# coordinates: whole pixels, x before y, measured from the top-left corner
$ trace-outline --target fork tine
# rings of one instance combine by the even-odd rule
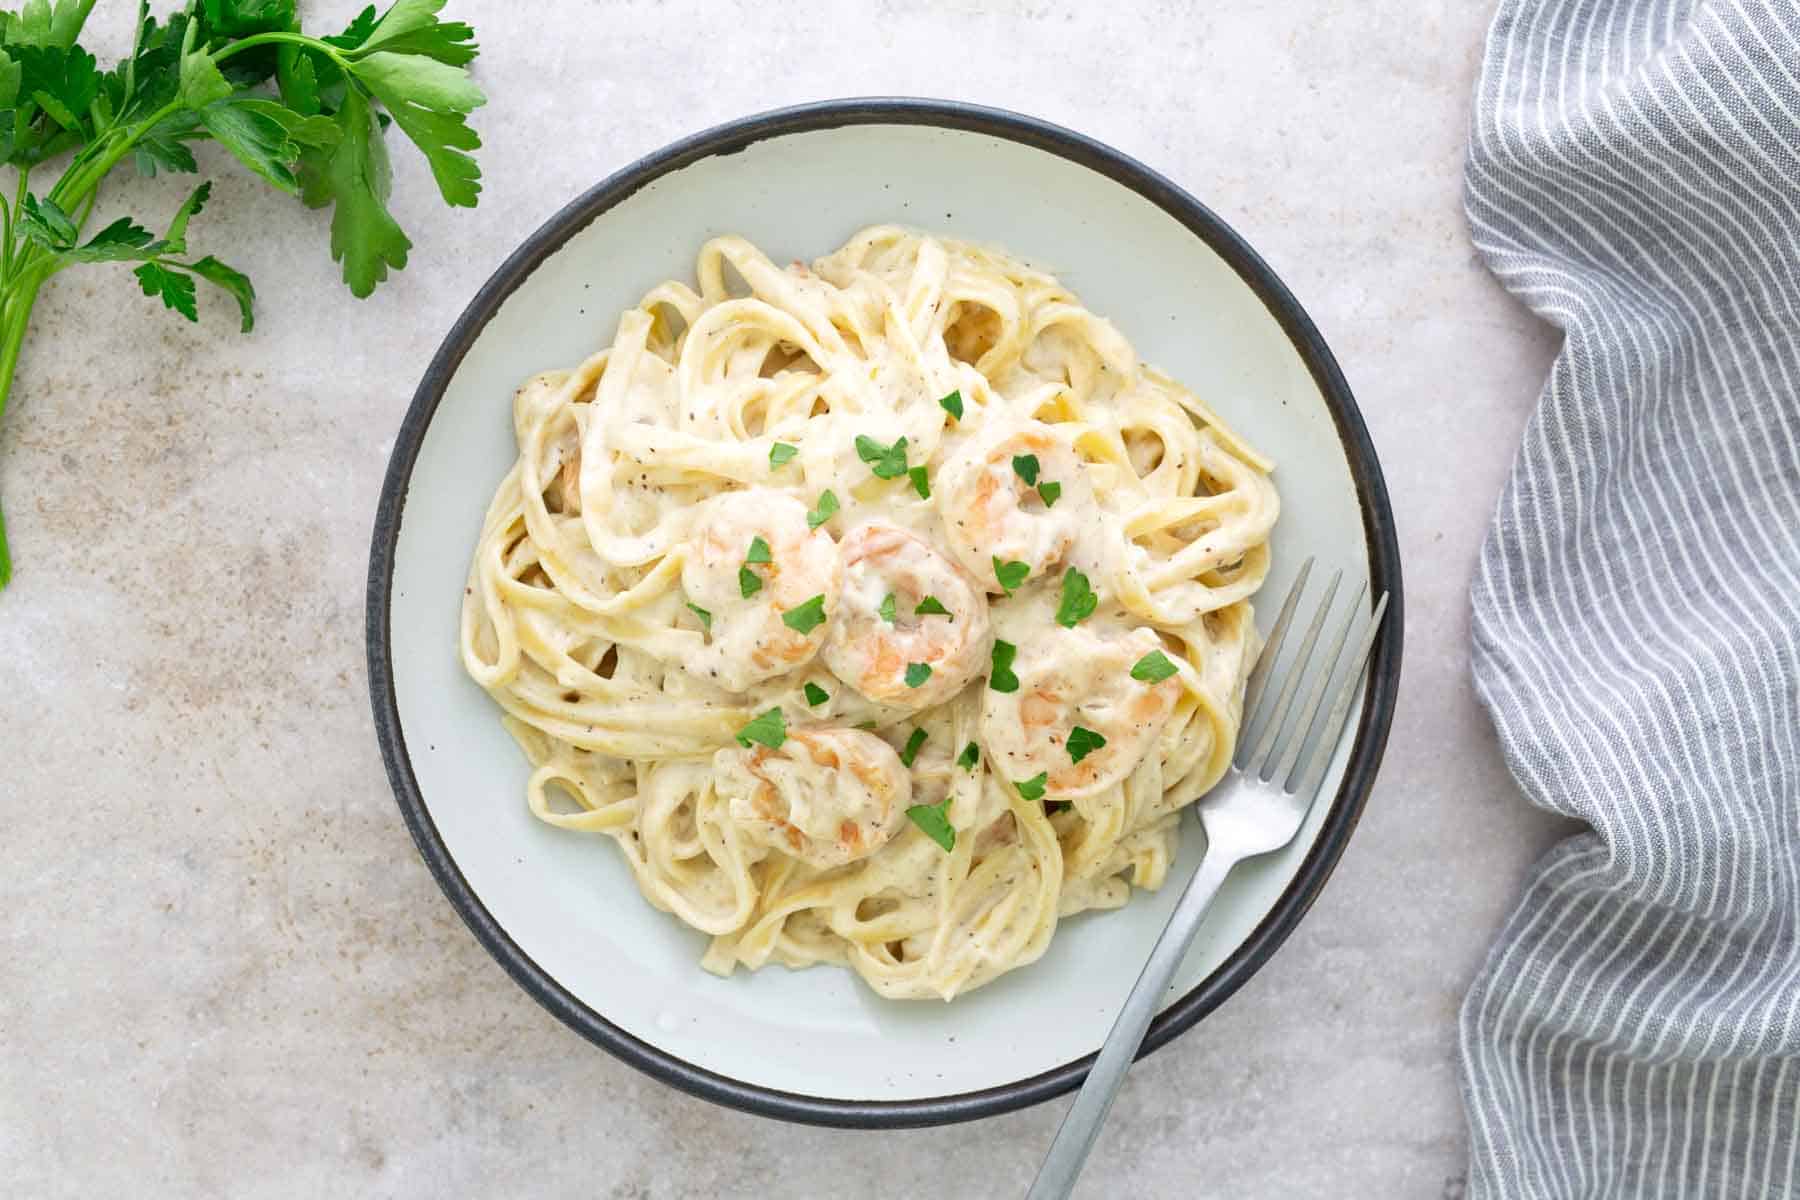
[[[1243,769],[1259,776],[1280,743],[1298,684],[1306,673],[1309,660],[1342,578],[1342,570],[1338,569],[1334,574],[1302,642],[1289,666],[1273,711],[1258,740],[1249,765]]]
[[[1296,763],[1306,745],[1323,697],[1327,692],[1352,626],[1356,623],[1367,587],[1366,581],[1358,585],[1347,612],[1328,651],[1313,673],[1315,677],[1306,700],[1295,723],[1292,734],[1271,778],[1287,781],[1293,774]]]
[[[1288,790],[1309,800],[1317,793],[1342,733],[1349,708],[1363,674],[1374,641],[1382,625],[1388,600],[1388,593],[1383,592],[1375,606],[1370,621],[1351,660],[1349,669],[1324,720],[1309,764],[1301,787]]]
[[[1236,756],[1241,769],[1249,743],[1248,735],[1252,729],[1267,678],[1280,651],[1288,625],[1302,593],[1315,560],[1313,556],[1309,556],[1303,563],[1285,600],[1275,623],[1247,682],[1241,709],[1240,738]]]

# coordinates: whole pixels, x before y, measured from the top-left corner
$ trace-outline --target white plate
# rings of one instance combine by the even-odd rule
[[[1144,357],[1183,381],[1276,463],[1283,508],[1260,616],[1263,626],[1307,553],[1391,593],[1391,610],[1353,735],[1339,750],[1329,793],[1290,848],[1239,868],[1220,895],[1147,1042],[1153,1048],[1193,1024],[1267,960],[1322,886],[1358,817],[1385,742],[1398,675],[1402,598],[1392,520],[1376,459],[1347,387],[1309,319],[1264,263],[1218,218],[1149,169],[1078,135],[1010,114],[932,101],[844,101],[755,116],[679,143],[609,178],[533,234],[476,296],[429,367],[397,439],[374,535],[368,601],[369,668],[377,729],[400,806],[425,857],[458,911],[524,988],[584,1035],[670,1083],[729,1104],[792,1119],[854,1125],[920,1124],[964,1119],[1039,1101],[1078,1084],[1197,859],[1203,839],[1190,823],[1180,861],[1163,892],[1064,922],[1043,959],[951,1004],[881,1001],[845,969],[766,970],[719,980],[697,966],[705,939],[642,901],[610,840],[549,829],[529,815],[521,792],[529,770],[484,693],[460,670],[456,627],[469,556],[492,490],[514,460],[509,397],[529,373],[574,363],[611,339],[616,315],[662,279],[688,278],[700,243],[723,232],[743,233],[778,261],[815,258],[864,225],[894,221],[997,244],[1056,273],[1094,311],[1113,320]]]

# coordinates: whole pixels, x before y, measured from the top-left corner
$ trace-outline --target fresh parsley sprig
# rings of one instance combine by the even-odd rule
[[[17,172],[10,201],[0,193],[0,413],[10,391],[36,295],[45,282],[71,266],[101,262],[131,262],[141,290],[189,320],[198,320],[197,279],[220,288],[236,303],[243,332],[253,326],[255,291],[249,279],[216,256],[191,257],[187,225],[207,204],[211,184],[202,181],[183,201],[160,236],[134,217],[121,217],[90,235],[87,228],[101,184],[129,157],[140,174],[197,172],[194,143],[215,141],[252,173],[311,207],[331,206],[330,249],[353,296],[367,297],[389,273],[404,267],[412,244],[389,210],[392,177],[383,132],[391,123],[424,154],[444,202],[472,208],[482,188],[473,152],[481,143],[466,117],[486,100],[466,69],[479,53],[470,25],[437,19],[446,0],[396,0],[382,13],[371,4],[339,34],[320,38],[301,32],[294,0],[192,0],[160,21],[140,2],[131,52],[107,71],[78,42],[95,0],[27,0],[18,13],[0,13],[0,161]],[[46,191],[32,188],[32,171],[67,156],[60,174]],[[0,520],[0,588],[10,579],[11,564]]]

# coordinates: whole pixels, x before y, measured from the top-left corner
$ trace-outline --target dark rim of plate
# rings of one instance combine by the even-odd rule
[[[1333,416],[1361,502],[1372,592],[1388,591],[1390,610],[1377,644],[1350,761],[1321,828],[1293,880],[1263,920],[1224,963],[1154,1019],[1141,1053],[1154,1051],[1197,1023],[1245,983],[1272,955],[1315,901],[1361,816],[1390,732],[1400,672],[1403,623],[1401,572],[1394,519],[1376,454],[1345,379],[1310,318],[1272,269],[1232,228],[1188,193],[1141,163],[1081,134],[1013,112],[960,103],[915,98],[859,98],[789,107],[729,122],[674,143],[620,170],[563,208],[510,255],[463,311],[427,369],[401,426],[382,489],[372,538],[366,613],[368,668],[375,727],[397,803],[423,858],[470,929],[520,986],[565,1023],[631,1065],[686,1092],[749,1112],[792,1121],[852,1128],[916,1127],[969,1120],[1034,1105],[1078,1087],[1094,1061],[1094,1053],[1008,1084],[966,1093],[902,1101],[826,1099],[770,1089],[705,1070],[626,1032],[583,1003],[522,951],[476,897],[438,832],[414,776],[393,689],[390,632],[392,573],[409,480],[425,435],[449,382],[488,321],[536,268],[587,225],[653,181],[708,157],[736,153],[760,141],[792,134],[860,125],[918,125],[984,134],[1035,148],[1092,169],[1149,200],[1192,232],[1228,263],[1275,317],[1309,369]]]

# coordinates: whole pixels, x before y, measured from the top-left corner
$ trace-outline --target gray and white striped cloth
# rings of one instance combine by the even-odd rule
[[[1463,1006],[1460,1034],[1475,1197],[1798,1197],[1800,1141],[1800,0],[1505,0],[1490,31],[1475,106],[1465,195],[1475,242],[1494,274],[1566,336],[1503,493],[1473,584],[1473,675],[1518,782],[1532,802],[1585,821],[1593,830],[1562,843],[1539,866]]]

